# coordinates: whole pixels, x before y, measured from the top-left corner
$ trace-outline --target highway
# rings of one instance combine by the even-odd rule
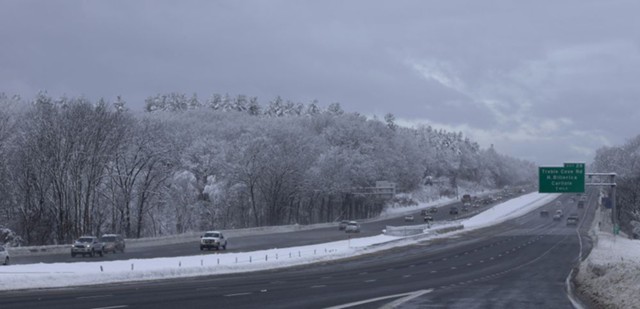
[[[347,237],[365,237],[379,235],[387,225],[395,226],[424,224],[419,212],[414,212],[415,222],[404,222],[404,216],[384,219],[368,220],[361,224],[361,232],[348,234],[343,231],[339,231],[337,227],[322,228],[281,233],[268,233],[228,238],[227,252],[242,252],[307,245],[347,239]],[[168,257],[191,255],[204,255],[215,254],[215,251],[199,251],[199,238],[194,238],[193,241],[175,244],[163,244],[137,247],[133,245],[128,245],[125,253],[106,254],[102,257],[71,257],[70,252],[19,256],[13,256],[11,263],[16,264],[49,263],[69,263],[95,261],[104,261]],[[441,207],[437,213],[431,214],[437,221],[465,218],[473,215],[494,205],[495,203],[473,208],[468,212],[461,212],[459,216],[453,216],[448,213],[450,206],[456,206],[460,209],[460,201],[449,206]]]
[[[593,219],[595,193],[584,208],[578,210],[573,195],[567,194],[545,207],[552,213],[561,208],[566,214],[579,213],[580,219],[578,227],[567,227],[564,221],[553,221],[551,217],[541,217],[538,210],[516,219],[491,227],[437,240],[425,241],[414,245],[343,260],[278,270],[219,276],[212,276],[119,284],[27,291],[0,292],[0,308],[260,308],[377,308],[395,301],[402,308],[573,308],[567,294],[565,280],[577,261],[580,251],[585,255],[590,251],[591,243],[587,231]]]

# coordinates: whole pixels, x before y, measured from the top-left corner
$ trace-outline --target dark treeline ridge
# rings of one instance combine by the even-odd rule
[[[429,127],[409,128],[398,126],[392,114],[387,114],[383,120],[369,119],[357,113],[345,113],[337,102],[323,109],[317,103],[297,104],[277,98],[262,106],[255,97],[214,95],[203,104],[196,97],[177,94],[157,95],[147,99],[144,113],[131,112],[123,100],[92,102],[84,98],[53,98],[41,92],[30,102],[0,93],[0,152],[0,227],[14,231],[25,245],[68,243],[77,236],[87,234],[120,233],[129,238],[175,234],[192,231],[288,224],[307,224],[332,221],[343,218],[364,218],[379,215],[384,203],[371,197],[351,193],[351,188],[373,186],[378,180],[395,181],[399,192],[411,192],[421,187],[426,178],[448,179],[452,183],[465,180],[494,188],[536,181],[535,164],[499,154],[492,148],[483,149],[460,133],[448,132]]]

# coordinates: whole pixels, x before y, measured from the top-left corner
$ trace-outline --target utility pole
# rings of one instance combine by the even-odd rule
[[[614,232],[613,230],[614,235],[619,234],[619,228],[620,230],[618,219],[618,212],[616,202],[616,185],[615,181],[616,173],[586,173],[586,174],[590,180],[594,177],[606,177],[607,182],[595,182],[587,183],[584,185],[593,186],[604,186],[610,188],[610,198],[612,205],[612,217],[611,219],[614,226]]]

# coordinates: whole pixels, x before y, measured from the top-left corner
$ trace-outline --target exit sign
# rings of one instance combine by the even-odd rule
[[[566,163],[561,167],[539,167],[539,193],[584,193],[585,189],[585,163]]]

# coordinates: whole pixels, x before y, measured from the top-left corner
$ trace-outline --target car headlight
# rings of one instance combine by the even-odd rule
[[[89,248],[90,248],[90,244],[89,246],[88,244],[84,247]]]

